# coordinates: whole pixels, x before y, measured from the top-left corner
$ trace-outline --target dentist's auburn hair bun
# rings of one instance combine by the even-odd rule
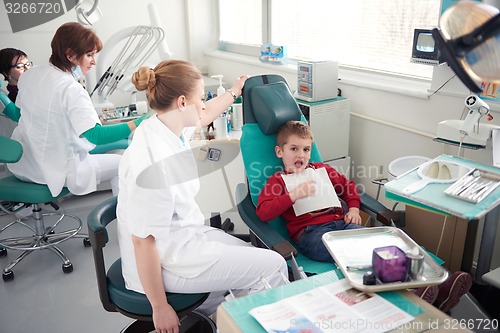
[[[143,66],[137,71],[132,75],[132,82],[138,91],[143,91],[147,89],[151,90],[155,87],[156,83],[156,76],[154,70],[146,66]]]

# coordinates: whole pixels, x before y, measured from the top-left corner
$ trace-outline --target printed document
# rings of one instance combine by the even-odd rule
[[[341,332],[386,332],[397,328],[414,319],[412,316],[378,295],[359,291],[353,288],[347,279],[343,279],[282,300],[271,304],[256,307],[249,312],[261,325],[268,332],[303,332],[318,333]]]
[[[308,168],[301,172],[292,174],[281,174],[286,187],[289,192],[299,185],[309,180],[315,181],[316,191],[315,195],[299,199],[293,204],[293,208],[296,215],[297,216],[310,212],[331,207],[341,207],[341,204],[325,168],[320,168],[316,169]]]

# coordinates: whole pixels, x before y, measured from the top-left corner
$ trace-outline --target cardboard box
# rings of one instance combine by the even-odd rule
[[[475,239],[475,234],[478,230],[469,227],[469,221],[453,216],[447,216],[410,206],[406,206],[405,222],[406,224],[404,230],[412,239],[427,250],[435,254],[446,262],[444,266],[452,273],[459,270],[465,270],[470,272],[471,267],[464,267],[472,264],[467,258],[471,257],[474,253],[464,253],[468,230],[469,228],[469,233],[475,233],[468,238]],[[463,259],[465,255],[466,260]]]

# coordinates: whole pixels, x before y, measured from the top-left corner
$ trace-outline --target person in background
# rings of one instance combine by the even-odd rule
[[[127,288],[145,294],[151,304],[156,332],[178,332],[180,323],[177,314],[169,304],[165,292],[191,293],[210,292],[210,296],[198,310],[206,314],[213,314],[229,290],[253,292],[264,290],[268,284],[273,287],[283,284],[288,277],[286,262],[278,253],[270,250],[257,248],[221,230],[205,225],[205,218],[195,200],[200,185],[196,163],[200,156],[191,152],[189,141],[192,134],[215,119],[234,102],[241,93],[246,77],[238,78],[230,90],[204,103],[204,83],[200,71],[190,62],[179,60],[168,60],[160,63],[153,69],[142,67],[133,75],[132,81],[139,92],[145,90],[149,105],[157,114],[143,122],[136,132],[120,163],[119,175],[120,179],[117,212],[119,242],[123,274]]]
[[[17,84],[20,77],[23,73],[32,67],[33,63],[28,58],[24,51],[13,48],[5,48],[0,50],[0,72],[4,77],[7,82],[6,88],[8,92],[7,96],[0,90],[0,100],[3,104],[4,108],[2,112],[7,117],[15,122],[18,122],[20,115],[19,109],[14,104],[16,100],[18,92]]]
[[[360,197],[355,183],[336,171],[332,166],[319,162],[309,162],[313,140],[313,135],[309,127],[301,121],[289,121],[278,130],[277,137],[277,144],[275,148],[276,156],[282,159],[284,170],[276,173],[269,178],[259,196],[256,213],[264,221],[269,221],[281,215],[286,222],[290,237],[296,242],[299,252],[313,260],[327,262],[335,262],[320,238],[325,232],[361,228],[362,219],[359,213]],[[341,201],[341,207],[330,207],[317,211],[309,212],[296,216],[293,206],[296,200],[316,195],[316,185],[313,180],[308,180],[298,185],[293,190],[288,191],[284,181],[282,175],[294,174],[303,172],[307,169],[317,170],[321,168],[325,169],[336,193]]]
[[[19,162],[8,165],[9,170],[20,180],[33,182],[47,185],[52,195],[57,196],[64,186],[73,194],[82,195],[95,191],[99,183],[109,180],[114,194],[118,193],[118,168],[121,154],[88,154],[96,145],[108,143],[127,138],[146,116],[121,124],[102,126],[88,93],[77,80],[81,75],[86,75],[96,63],[95,56],[102,48],[102,42],[92,30],[76,22],[64,23],[58,28],[51,42],[52,53],[50,57],[50,64],[36,66],[25,72],[18,81],[19,92],[15,104],[21,109],[22,115],[11,137],[20,142],[23,147],[23,154]]]
[[[15,103],[18,92],[17,84],[20,77],[24,72],[31,68],[33,64],[28,58],[27,54],[21,50],[13,48],[5,48],[0,50],[0,72],[8,83],[6,87],[9,93],[8,94],[9,99]]]

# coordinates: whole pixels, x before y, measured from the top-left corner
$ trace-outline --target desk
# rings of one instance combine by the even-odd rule
[[[416,168],[385,184],[384,186],[387,198],[410,205],[426,209],[440,213],[461,217],[471,221],[475,221],[484,216],[485,218],[484,225],[478,257],[477,267],[475,275],[476,282],[483,283],[481,277],[490,270],[499,218],[500,214],[500,186],[480,202],[476,204],[467,202],[447,195],[443,191],[452,184],[443,184],[433,183],[429,184],[419,191],[411,194],[404,194],[403,189],[408,185],[420,180]],[[482,164],[461,158],[448,155],[441,155],[435,160],[450,162],[484,170],[500,175],[500,168]]]
[[[335,271],[330,271],[269,290],[224,302],[219,307],[217,313],[217,326],[220,333],[261,333],[266,331],[258,323],[247,311],[257,306],[273,303],[277,301],[338,280],[339,279]],[[430,331],[435,332],[446,331],[447,325],[452,325],[455,321],[444,313],[407,290],[402,291],[378,293],[385,298],[411,315],[415,317],[413,321],[407,324],[404,329],[393,330],[395,332],[417,332]],[[457,327],[457,332],[472,332],[458,327]]]

